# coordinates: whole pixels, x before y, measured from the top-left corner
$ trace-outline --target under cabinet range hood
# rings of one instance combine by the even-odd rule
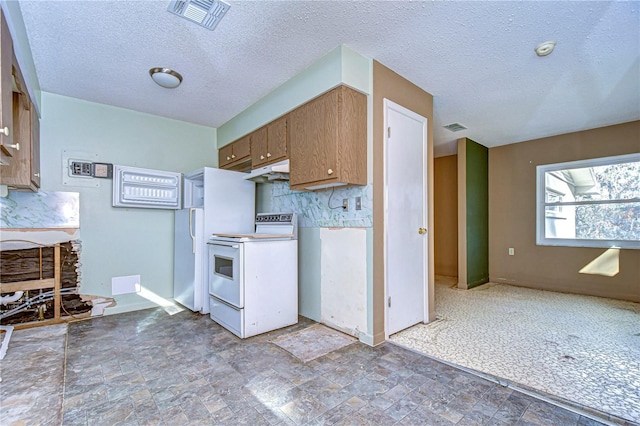
[[[244,179],[253,181],[259,183],[271,183],[277,181],[289,181],[289,159],[266,166],[252,170]]]

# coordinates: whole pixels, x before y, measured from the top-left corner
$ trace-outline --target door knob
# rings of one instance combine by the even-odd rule
[[[0,129],[0,134],[4,134],[5,136],[9,136],[9,128],[7,127],[3,127],[5,128]]]
[[[20,143],[15,143],[17,144],[12,144],[6,145],[7,147],[15,149],[18,151],[20,150]]]
[[[267,158],[271,157],[271,154],[269,153],[267,153]]]
[[[236,157],[233,153],[231,156],[232,159],[236,158]]]
[[[328,169],[327,173],[330,175],[333,174],[333,170],[332,169]]]
[[[227,156],[226,159],[227,161],[232,159],[230,158],[232,157]]]
[[[40,173],[34,173],[34,177],[40,178],[38,177],[40,177]]]
[[[260,157],[261,160],[264,160],[265,157],[262,155]]]
[[[427,229],[425,228],[419,228],[418,233],[421,235],[423,235],[427,233]]]

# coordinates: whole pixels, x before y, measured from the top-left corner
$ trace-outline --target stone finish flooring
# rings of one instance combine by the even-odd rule
[[[455,282],[441,279],[436,287],[436,313],[438,320],[430,324],[420,324],[390,337],[392,341],[454,364],[476,370],[566,401],[572,401],[586,407],[634,422],[640,422],[640,304],[587,296],[572,295],[522,288],[499,284],[486,284],[471,290],[457,290]]]
[[[6,355],[0,362],[0,424],[4,426],[9,425],[58,425],[61,421],[61,411],[63,396],[64,361],[67,330],[67,324],[61,324],[15,331],[11,337]]]
[[[304,364],[270,341],[278,336],[305,328],[315,323],[302,317],[298,325],[248,339],[240,340],[204,316],[185,311],[171,316],[159,308],[70,323],[68,327],[62,425],[299,425],[481,425],[596,425],[603,424],[478,377],[393,344],[386,344],[373,348],[357,342]],[[58,425],[60,420],[60,390],[48,387],[39,388],[42,379],[51,374],[59,377],[63,360],[35,358],[19,344],[11,343],[8,355],[2,363],[3,373],[0,425]],[[30,410],[17,412],[10,409],[10,400],[39,389],[42,397],[33,399]],[[20,365],[28,372],[23,378],[6,372]],[[56,351],[64,344],[65,336],[59,336]],[[39,370],[41,363],[52,364]],[[18,343],[22,332],[16,332]],[[50,418],[37,417],[46,413]]]

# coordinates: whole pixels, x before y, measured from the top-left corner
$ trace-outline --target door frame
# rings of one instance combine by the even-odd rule
[[[388,208],[388,189],[387,185],[388,171],[388,151],[389,145],[388,141],[389,137],[388,128],[388,110],[392,109],[423,123],[423,142],[422,142],[424,158],[423,179],[422,183],[424,200],[423,209],[423,222],[427,230],[427,234],[423,240],[423,248],[425,255],[423,259],[423,323],[429,323],[429,232],[431,232],[428,225],[429,223],[428,172],[429,174],[427,157],[428,143],[428,118],[414,112],[392,101],[387,98],[383,98],[383,121],[384,125],[383,130],[384,134],[383,141],[383,169],[384,199],[383,203],[384,209],[384,269],[384,312],[385,316],[384,323],[385,331],[384,329],[385,340],[389,340],[389,309],[388,305],[389,289],[390,282],[388,278],[389,271],[388,264],[388,243],[389,231]]]

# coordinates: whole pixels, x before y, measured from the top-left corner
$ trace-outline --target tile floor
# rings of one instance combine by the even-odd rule
[[[587,296],[571,295],[498,284],[487,284],[468,291],[451,287],[456,284],[440,277],[435,296],[437,321],[431,324],[415,326],[391,337],[392,341],[449,362],[483,372],[538,391],[634,422],[640,422],[640,304]]]
[[[62,417],[61,409],[63,398],[65,345],[68,325],[64,324],[14,331],[5,357],[0,363],[0,425],[59,425]]]
[[[302,318],[300,324],[250,339],[240,340],[215,324],[208,317],[186,312],[170,315],[160,308],[94,319],[70,324],[68,329],[63,410],[63,425],[206,425],[213,424],[290,425],[297,424],[320,425],[478,425],[596,425],[600,423],[535,398],[501,386],[392,344],[372,348],[357,342],[304,364],[270,341],[277,336],[311,326],[312,322]],[[3,425],[24,424],[59,424],[55,421],[38,423],[37,411],[56,412],[55,402],[34,401],[29,412],[13,413],[5,406],[7,397],[19,397],[24,388],[20,379],[3,376],[0,421]],[[9,346],[14,356],[2,368],[12,369],[19,362],[30,363],[29,353],[22,353],[17,360],[17,346]]]

